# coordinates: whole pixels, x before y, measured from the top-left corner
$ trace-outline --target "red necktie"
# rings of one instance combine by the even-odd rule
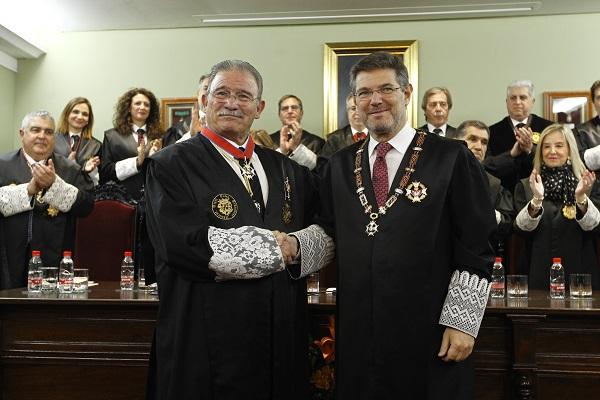
[[[364,132],[356,132],[353,137],[354,141],[355,142],[357,142],[366,139],[366,133]]]
[[[138,146],[143,145],[145,145],[144,135],[145,131],[143,129],[139,129],[138,128],[137,133]]]
[[[384,142],[377,145],[376,150],[377,152],[376,159],[373,166],[373,179],[372,179],[374,191],[378,206],[382,207],[386,202],[389,189],[388,182],[388,172],[385,157],[388,152],[393,147],[389,143]]]

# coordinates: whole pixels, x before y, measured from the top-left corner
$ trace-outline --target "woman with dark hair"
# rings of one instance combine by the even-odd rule
[[[144,268],[146,280],[148,284],[155,282],[154,263],[154,252],[146,231],[143,192],[146,173],[144,163],[146,158],[161,149],[163,132],[160,127],[159,104],[153,93],[143,88],[135,88],[129,90],[120,97],[117,103],[113,120],[114,128],[105,131],[102,152],[103,157],[100,172],[100,183],[112,181],[123,185],[129,195],[138,202],[138,223],[136,229],[136,237],[135,261],[138,268]]]
[[[114,128],[105,131],[102,151],[103,159],[101,164],[100,177],[101,183],[112,181],[122,184],[133,199],[137,200],[141,198],[145,177],[143,166],[145,158],[160,149],[163,133],[160,127],[159,105],[153,93],[146,89],[140,88],[135,88],[129,90],[120,97],[117,103],[113,120]]]
[[[529,178],[525,178],[516,185],[514,198],[515,209],[520,211],[515,220],[516,231],[525,237],[526,248],[519,262],[519,270],[529,274],[529,286],[533,289],[548,289],[550,268],[553,257],[561,257],[566,276],[572,273],[591,273],[593,288],[600,289],[600,271],[596,254],[595,242],[600,222],[600,213],[597,208],[600,204],[600,189],[594,173],[587,170],[580,158],[572,131],[564,125],[554,124],[549,126],[542,133],[534,155],[534,168]]]
[[[59,118],[56,136],[54,152],[69,158],[74,161],[82,167],[84,172],[88,174],[97,186],[99,178],[98,167],[100,162],[102,143],[92,136],[94,117],[91,104],[88,99],[81,97],[75,97],[68,102],[64,108]]]

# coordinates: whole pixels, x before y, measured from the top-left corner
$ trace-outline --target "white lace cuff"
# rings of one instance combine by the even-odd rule
[[[299,279],[319,270],[329,263],[330,263],[334,256],[335,245],[332,240],[319,225],[313,225],[298,231],[289,233],[297,238],[300,245],[301,262],[299,274],[294,274],[288,267],[288,272],[292,279]]]
[[[495,214],[497,225],[499,225],[501,221],[501,214],[498,210],[494,210],[495,212]]]
[[[584,159],[586,167],[591,170],[596,170],[600,169],[600,146],[595,146],[595,147],[585,150],[584,155]]]
[[[214,254],[209,261],[208,268],[217,274],[214,280],[219,281],[235,279],[254,279],[264,277],[283,270],[285,266],[280,248],[273,233],[269,230],[251,226],[243,226],[238,228],[224,229],[210,226],[208,230],[208,238],[209,244]]]
[[[115,162],[115,173],[119,181],[123,181],[126,179],[139,173],[137,166],[137,157],[133,157],[122,160]]]
[[[23,184],[15,185],[9,185],[0,187],[0,213],[6,217],[30,210],[33,208],[31,204],[31,198],[28,193],[27,188],[28,182]]]
[[[579,220],[577,222],[580,226],[582,230],[586,231],[590,231],[597,227],[600,222],[600,213],[599,211],[592,201],[588,197],[587,202],[587,210],[583,217]]]
[[[55,207],[60,211],[64,213],[68,212],[71,208],[75,201],[78,193],[78,188],[64,181],[60,176],[56,175],[55,181],[49,188],[44,195],[41,200]]]
[[[540,221],[543,214],[543,207],[539,209],[541,211],[537,217],[533,218],[530,216],[528,211],[529,201],[521,210],[516,217],[515,222],[518,228],[524,231],[532,231],[536,229]]]
[[[317,161],[317,155],[305,146],[305,145],[301,144],[291,153],[290,152],[289,158],[295,161],[299,164],[305,166],[311,170],[315,168]]]
[[[453,274],[449,285],[448,292],[442,311],[439,322],[441,324],[459,330],[476,338],[485,310],[491,285],[485,278],[481,278],[474,274],[470,274],[466,271],[460,272],[457,269]]]

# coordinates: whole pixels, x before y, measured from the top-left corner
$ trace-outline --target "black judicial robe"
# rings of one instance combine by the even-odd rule
[[[357,143],[334,154],[325,168],[321,188],[322,225],[336,243],[337,264],[336,377],[337,400],[421,399],[425,400],[472,399],[473,380],[472,357],[459,363],[442,361],[437,356],[445,327],[438,323],[453,271],[458,270],[488,278],[493,254],[487,239],[496,228],[495,215],[491,204],[487,181],[478,162],[462,141],[448,139],[429,134],[423,145],[423,150],[409,182],[421,182],[427,189],[427,196],[419,202],[413,202],[403,196],[378,220],[379,232],[373,237],[366,236],[365,229],[369,219],[358,199],[354,170],[356,151],[362,143]],[[370,173],[367,142],[362,158],[362,178],[369,204],[376,204]],[[392,191],[397,188],[416,142],[416,134],[393,181]]]
[[[523,237],[525,241],[525,247],[517,262],[519,273],[529,274],[529,288],[534,289],[549,290],[549,275],[552,258],[561,256],[567,282],[571,273],[590,273],[592,277],[592,285],[594,290],[600,289],[600,274],[596,246],[597,237],[600,232],[600,225],[590,231],[584,231],[575,219],[568,219],[563,216],[562,209],[563,205],[546,198],[543,202],[543,214],[537,228],[532,231],[523,231],[515,224],[515,232]],[[515,188],[514,200],[516,212],[520,212],[533,197],[528,178],[520,181]],[[591,188],[588,201],[593,202],[596,207],[600,209],[600,184],[597,180]],[[577,219],[581,219],[583,215],[577,206]]]
[[[122,184],[126,188],[127,192],[133,199],[138,200],[141,198],[142,190],[144,186],[145,178],[144,167],[136,174],[129,177],[122,181],[117,178],[115,167],[116,162],[137,156],[137,149],[138,145],[132,134],[122,135],[115,129],[111,129],[104,132],[104,139],[102,147],[102,157],[100,168],[100,184],[112,181]],[[149,152],[151,145],[146,145],[146,151]]]
[[[160,305],[149,378],[148,398],[166,400],[204,399],[235,400],[243,399],[304,400],[308,398],[308,373],[306,289],[304,280],[292,280],[286,270],[260,279],[215,282],[215,274],[207,268],[212,253],[207,240],[208,227],[228,228],[253,226],[289,232],[306,227],[311,221],[317,201],[313,178],[310,172],[279,153],[258,147],[254,148],[268,176],[269,192],[264,221],[260,217],[240,179],[206,137],[198,135],[190,140],[168,146],[151,157],[146,185],[148,229],[155,248]],[[235,199],[238,209],[234,219],[218,219],[212,208],[213,199],[219,194],[226,194]],[[293,220],[288,225],[281,221],[284,204],[284,175],[290,178]]]
[[[93,209],[93,198],[91,194],[93,187],[92,181],[81,173],[81,169],[75,162],[57,154],[53,154],[52,158],[56,172],[63,180],[79,189],[76,199],[69,212],[65,213],[60,212],[54,217],[48,216],[48,204],[37,204],[32,211],[26,211],[7,217],[0,215],[0,227],[4,241],[0,243],[0,263],[2,267],[0,274],[0,288],[4,289],[27,286],[27,277],[28,261],[31,256],[31,250],[40,250],[43,263],[47,266],[58,266],[62,256],[62,251],[66,249],[73,250],[75,218],[88,216]],[[20,149],[6,154],[0,157],[0,186],[26,183],[30,181],[32,177],[30,168]],[[32,218],[32,232],[31,243],[28,245],[28,229],[30,214]]]
[[[91,158],[97,156],[101,157],[102,142],[93,137],[89,139],[81,137],[81,144],[80,144],[76,154],[76,161],[79,166],[84,167],[86,162]],[[71,152],[71,149],[69,141],[69,134],[61,133],[57,132],[55,135],[56,138],[54,152],[67,158]]]

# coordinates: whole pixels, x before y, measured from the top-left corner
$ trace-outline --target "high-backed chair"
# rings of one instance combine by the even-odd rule
[[[97,188],[95,198],[95,206],[93,212],[87,217],[78,219],[76,225],[74,262],[76,268],[88,268],[90,280],[101,281],[120,281],[120,268],[124,250],[135,251],[136,203],[129,199],[122,187],[113,183],[108,183]]]

